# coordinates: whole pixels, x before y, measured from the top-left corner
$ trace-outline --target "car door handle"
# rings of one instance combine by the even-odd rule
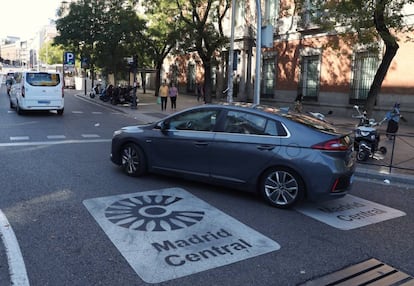
[[[195,144],[197,146],[207,146],[208,144],[208,142],[202,141],[196,141]]]
[[[273,145],[259,145],[257,148],[260,150],[265,150],[270,151],[274,149],[276,147]]]

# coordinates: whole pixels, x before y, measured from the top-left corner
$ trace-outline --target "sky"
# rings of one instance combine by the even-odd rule
[[[45,25],[49,24],[49,19],[56,19],[56,11],[60,6],[61,0],[0,0],[1,13],[0,16],[0,39],[4,38],[7,36],[13,36],[20,37],[22,41],[31,38]]]

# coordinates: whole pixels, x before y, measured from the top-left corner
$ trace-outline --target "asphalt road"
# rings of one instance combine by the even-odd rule
[[[0,208],[7,218],[15,234],[22,254],[30,285],[150,285],[151,281],[162,280],[154,284],[170,285],[296,285],[371,258],[375,258],[409,275],[414,276],[413,246],[414,232],[413,214],[414,188],[404,185],[385,184],[381,181],[357,178],[351,195],[404,213],[398,216],[375,223],[368,221],[367,225],[345,230],[317,220],[297,210],[280,210],[267,206],[258,196],[219,187],[166,177],[150,175],[142,178],[128,178],[109,161],[110,139],[114,130],[122,126],[140,123],[136,119],[126,116],[120,112],[87,102],[70,95],[66,96],[65,114],[61,117],[55,114],[37,113],[20,116],[8,109],[8,100],[3,86],[0,92],[0,175],[1,191]],[[132,197],[134,202],[151,198],[149,193],[172,188],[183,198],[184,207],[202,209],[206,223],[204,231],[188,232],[180,239],[176,239],[173,232],[166,232],[168,240],[160,240],[160,233],[144,232],[137,240],[135,231],[118,228],[99,217],[99,198],[114,198],[115,203]],[[242,241],[231,250],[216,249],[220,255],[206,257],[200,254],[207,245],[207,240],[223,247],[219,242],[225,237],[238,233]],[[0,243],[0,285],[7,285],[10,279],[4,245]],[[269,248],[263,243],[265,253],[255,255],[252,241],[257,237],[262,241],[276,243],[280,248]],[[149,253],[140,253],[149,243],[159,251],[156,264]],[[202,249],[190,253],[185,245],[197,242]],[[162,256],[172,244],[178,249],[175,256]],[[177,266],[183,260],[193,274],[182,275],[183,267]],[[136,256],[128,249],[123,248],[126,244],[135,246]],[[146,208],[156,216],[156,208]],[[235,252],[242,248],[243,256]],[[117,237],[123,230],[127,234]],[[170,264],[161,264],[168,260]]]

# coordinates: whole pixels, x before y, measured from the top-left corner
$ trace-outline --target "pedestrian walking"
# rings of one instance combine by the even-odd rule
[[[387,111],[386,118],[388,121],[388,123],[386,131],[386,135],[389,140],[394,139],[395,135],[397,132],[399,128],[399,123],[400,117],[402,120],[402,117],[400,111],[400,105],[399,103],[395,103],[392,110],[388,112]]]
[[[178,90],[174,83],[172,83],[170,89],[169,87],[169,92],[168,94],[170,98],[171,104],[171,108],[172,110],[176,110],[176,102],[178,94]]]
[[[296,98],[294,102],[294,109],[296,112],[301,113],[303,109],[302,102],[303,98],[303,94],[301,93],[299,93]]]
[[[168,98],[169,90],[167,83],[164,81],[159,90],[159,96],[161,100],[161,109],[162,111],[166,110],[167,102]]]
[[[200,98],[204,101],[205,101],[204,86],[200,83],[198,83],[197,86],[197,101],[201,100],[200,99]]]

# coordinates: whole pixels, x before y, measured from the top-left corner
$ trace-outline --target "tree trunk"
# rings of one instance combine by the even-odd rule
[[[156,65],[156,77],[155,81],[156,79],[155,86],[155,96],[157,97],[159,93],[159,89],[161,85],[161,76],[162,62]]]
[[[384,42],[386,47],[384,56],[378,69],[376,73],[372,84],[368,93],[367,100],[365,108],[369,117],[370,115],[371,117],[377,97],[377,96],[381,89],[382,84],[385,77],[393,59],[395,56],[399,47],[395,37],[391,34],[387,27],[384,19],[384,15],[387,3],[388,0],[380,0],[377,2],[376,9],[374,15],[374,21],[376,29],[379,34],[381,38]]]
[[[211,103],[212,101],[212,83],[211,78],[212,80],[211,71],[211,61],[203,61],[204,71],[204,91],[205,103]]]

